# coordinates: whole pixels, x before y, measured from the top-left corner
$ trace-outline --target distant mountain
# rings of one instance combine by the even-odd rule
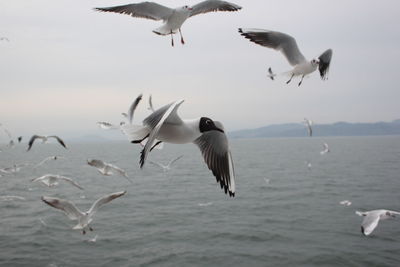
[[[363,123],[355,123],[339,122],[331,124],[317,124],[313,126],[313,136],[357,136],[380,135],[400,135],[400,119],[389,122]],[[291,123],[285,124],[272,125],[254,129],[248,129],[235,131],[228,133],[229,137],[234,138],[255,138],[278,137],[298,137],[307,136],[307,131],[304,125],[300,123]]]

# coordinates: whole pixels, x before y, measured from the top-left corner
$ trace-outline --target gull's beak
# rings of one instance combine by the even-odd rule
[[[188,7],[188,11],[189,9],[190,11],[194,9],[192,7]]]
[[[221,129],[217,127],[214,128],[214,129],[223,133],[225,132]]]

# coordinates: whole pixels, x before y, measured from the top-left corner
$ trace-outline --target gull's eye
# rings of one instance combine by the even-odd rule
[[[206,124],[210,125],[211,124],[211,120],[206,120]]]

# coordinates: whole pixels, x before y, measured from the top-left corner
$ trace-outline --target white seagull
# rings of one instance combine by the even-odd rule
[[[126,178],[129,182],[133,182],[132,181],[128,179],[128,176],[125,170],[122,169],[115,165],[105,162],[101,160],[95,159],[87,159],[87,164],[93,167],[97,168],[97,169],[102,175],[109,176],[113,175],[113,171],[115,171]]]
[[[165,172],[169,171],[171,169],[171,165],[184,156],[182,155],[172,160],[166,165],[156,162],[150,161],[149,162],[154,165],[159,167]]]
[[[323,144],[324,149],[321,151],[320,152],[321,155],[323,155],[330,152],[330,150],[328,145],[326,142],[324,143]]]
[[[49,138],[53,138],[57,140],[63,147],[67,149],[67,147],[63,140],[59,137],[55,135],[47,136],[33,135],[30,140],[28,144],[28,147],[27,151],[28,151],[32,148],[33,144],[37,138],[42,140],[42,143],[46,143],[47,142]]]
[[[119,125],[115,125],[108,122],[101,121],[96,123],[99,127],[100,128],[106,130],[119,129],[120,127]]]
[[[165,23],[160,27],[152,31],[160,35],[171,35],[171,43],[173,47],[174,45],[173,35],[179,31],[181,39],[181,44],[185,43],[182,35],[181,28],[182,24],[190,17],[200,14],[216,11],[237,11],[241,9],[241,7],[235,4],[224,1],[214,0],[207,0],[192,6],[184,6],[176,8],[171,8],[152,2],[144,2],[125,5],[100,8],[95,8],[96,11],[112,12],[129,15],[133,17],[144,18],[158,21],[161,20]]]
[[[27,163],[24,163],[20,164],[13,164],[13,166],[4,168],[1,168],[0,171],[1,172],[5,174],[14,174],[20,171],[23,167],[29,166],[32,165]]]
[[[36,168],[42,165],[47,162],[52,160],[56,160],[65,158],[66,157],[58,156],[50,156],[46,158],[42,160],[42,161],[35,165],[35,169]]]
[[[288,61],[294,68],[288,72],[291,77],[287,82],[288,84],[294,76],[301,76],[301,79],[298,85],[300,86],[305,76],[313,72],[318,68],[320,73],[321,79],[323,80],[327,79],[329,69],[332,56],[332,49],[327,50],[317,58],[315,58],[310,61],[306,59],[300,51],[294,38],[287,34],[275,31],[259,29],[245,29],[239,28],[239,33],[246,38],[255,43],[266,47],[281,51]]]
[[[339,202],[341,205],[348,206],[352,205],[352,202],[348,200],[344,200]]]
[[[178,116],[177,111],[179,107],[185,100],[180,100],[160,108],[143,120],[143,126],[134,126],[135,130],[130,132],[130,138],[132,143],[140,143],[147,138],[148,139],[141,153],[140,162],[140,167],[143,167],[147,158],[148,154],[154,146],[158,145],[159,142],[164,142],[176,144],[195,143],[201,151],[208,168],[212,171],[217,181],[227,194],[234,197],[235,193],[234,168],[227,137],[224,131],[223,126],[220,122],[214,121],[206,117],[188,120],[183,120]],[[155,143],[156,139],[160,141]]]
[[[115,199],[124,195],[127,191],[121,191],[123,192],[118,192],[107,195],[96,200],[88,211],[84,212],[80,211],[75,205],[67,200],[50,197],[42,196],[42,201],[51,206],[57,209],[61,210],[67,215],[69,219],[78,221],[77,225],[72,228],[75,230],[82,230],[82,234],[85,234],[87,227],[90,231],[94,230],[89,225],[92,221],[94,215],[101,206]]]
[[[311,138],[312,136],[312,132],[313,134],[312,129],[313,121],[310,120],[306,118],[304,118],[304,121],[303,121],[306,127],[307,127],[308,134]]]
[[[59,175],[47,174],[40,177],[32,179],[31,182],[40,182],[44,184],[49,187],[57,186],[59,181],[64,181],[82,190],[84,190],[84,188],[82,187],[76,182],[72,179],[64,176]]]
[[[380,209],[379,210],[375,210],[363,212],[357,211],[355,213],[360,216],[364,216],[364,218],[361,225],[361,232],[365,235],[367,236],[371,234],[377,226],[379,222],[379,220],[383,220],[394,217],[397,215],[400,215],[400,212],[388,210]]]

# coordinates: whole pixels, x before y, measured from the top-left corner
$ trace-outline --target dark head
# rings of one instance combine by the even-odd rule
[[[209,118],[205,117],[201,117],[200,119],[199,128],[200,132],[203,133],[209,131],[216,130],[221,132],[224,133],[224,131],[216,126],[214,122],[214,121]]]

